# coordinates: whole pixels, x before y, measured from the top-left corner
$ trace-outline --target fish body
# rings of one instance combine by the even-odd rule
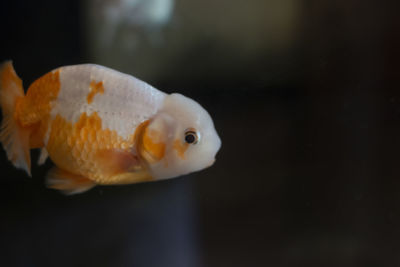
[[[47,186],[70,194],[83,192],[96,185],[117,184],[124,184],[171,178],[210,166],[213,162],[221,143],[209,114],[196,102],[179,94],[166,94],[132,76],[96,64],[88,64],[60,67],[44,75],[33,83],[24,95],[21,81],[16,74],[10,61],[4,63],[0,68],[0,100],[3,116],[0,140],[7,153],[9,159],[16,167],[24,169],[30,175],[30,149],[41,148],[40,165],[49,156],[56,166],[47,175]]]

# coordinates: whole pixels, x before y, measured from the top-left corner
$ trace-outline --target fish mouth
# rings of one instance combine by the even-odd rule
[[[216,159],[215,158],[211,160],[206,166],[206,168],[210,167],[215,163]]]

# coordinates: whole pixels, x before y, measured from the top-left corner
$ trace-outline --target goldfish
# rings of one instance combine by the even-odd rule
[[[97,185],[118,185],[160,180],[171,178],[201,170],[212,165],[222,143],[215,129],[213,121],[208,112],[197,102],[178,93],[167,94],[134,77],[103,66],[92,64],[73,65],[60,67],[49,72],[32,83],[25,94],[21,79],[17,76],[11,61],[6,61],[0,67],[0,105],[3,116],[0,132],[0,141],[9,159],[15,167],[26,171],[31,176],[30,149],[41,149],[38,164],[43,164],[49,157],[55,166],[46,174],[46,185],[67,194],[83,193]]]

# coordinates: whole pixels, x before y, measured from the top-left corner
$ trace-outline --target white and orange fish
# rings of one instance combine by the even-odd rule
[[[46,74],[34,82],[24,95],[22,83],[13,68],[11,61],[7,61],[0,66],[0,103],[3,115],[0,136],[0,140],[7,153],[8,159],[18,168],[22,168],[30,175],[31,164],[30,149],[42,148],[38,164],[43,164],[49,155],[56,166],[47,175],[46,183],[51,188],[60,190],[68,194],[81,193],[97,185],[126,184],[170,178],[200,170],[212,165],[221,143],[210,116],[198,103],[180,94],[165,94],[146,83],[129,75],[98,65],[88,64],[60,67]]]

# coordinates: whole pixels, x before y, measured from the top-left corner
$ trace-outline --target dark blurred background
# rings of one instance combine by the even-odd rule
[[[1,27],[0,60],[11,59],[26,88],[38,77],[59,66],[89,62],[105,65],[133,75],[168,93],[179,92],[197,100],[211,113],[223,144],[214,166],[209,169],[179,178],[153,183],[123,186],[98,187],[84,194],[67,197],[44,187],[44,177],[52,165],[50,161],[43,166],[33,166],[33,178],[16,169],[7,161],[4,151],[0,153],[1,183],[0,206],[0,266],[354,266],[400,266],[400,94],[399,90],[400,26],[397,1],[376,1],[336,0],[327,1],[283,0],[128,0],[44,1],[15,0],[0,2],[0,23]],[[33,162],[39,154],[33,151]]]

